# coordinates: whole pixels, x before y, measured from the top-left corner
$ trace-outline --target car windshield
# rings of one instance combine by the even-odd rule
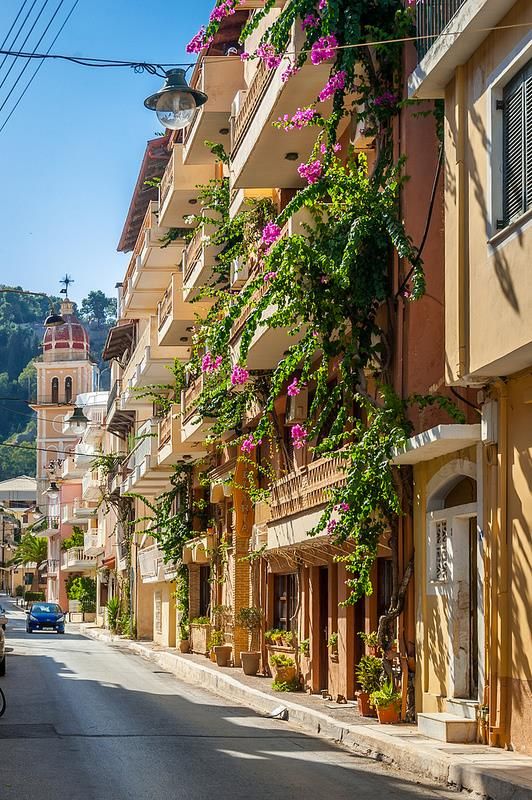
[[[61,613],[61,609],[58,604],[50,603],[42,603],[38,604],[33,604],[31,608],[31,613],[50,613],[54,614]]]

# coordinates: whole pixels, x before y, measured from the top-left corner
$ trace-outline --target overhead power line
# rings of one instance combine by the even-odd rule
[[[33,2],[31,6],[13,39],[9,47],[11,50],[14,46],[16,41],[28,19],[31,13],[37,2],[37,0],[33,0]],[[15,22],[12,26],[10,30],[4,40],[2,44],[2,53],[5,45],[6,41],[12,30],[16,21],[20,15],[20,10],[16,18]],[[7,53],[0,64],[0,70],[1,70],[8,57]]]
[[[0,47],[4,48],[10,35],[18,20],[23,11],[26,4],[29,0],[24,0],[15,18]]]
[[[31,35],[50,0],[45,0],[45,1],[33,23],[22,44],[21,47],[24,47]],[[16,63],[14,58],[13,61],[9,67],[4,77],[0,83],[0,88],[2,88],[10,74]],[[30,9],[30,13],[36,3],[35,2]]]
[[[39,63],[20,95],[18,99],[3,123],[0,128],[0,133],[2,132],[11,118],[28,90],[33,82],[44,63],[44,59],[39,62]],[[75,1],[69,12],[51,43],[45,55],[48,55],[61,34],[73,13],[79,2],[79,0],[75,0]]]

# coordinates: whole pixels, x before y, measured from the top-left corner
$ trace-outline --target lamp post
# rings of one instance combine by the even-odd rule
[[[12,288],[0,288],[0,293],[12,293],[24,295],[44,297],[50,301],[50,312],[44,322],[45,327],[56,327],[64,324],[65,320],[61,315],[56,313],[53,304],[48,295],[44,293]]]
[[[144,100],[145,107],[156,112],[158,119],[165,128],[172,130],[181,130],[188,126],[192,120],[196,109],[208,101],[208,96],[203,92],[193,88],[187,84],[185,70],[181,68],[175,68],[167,71],[164,85],[160,90]]]

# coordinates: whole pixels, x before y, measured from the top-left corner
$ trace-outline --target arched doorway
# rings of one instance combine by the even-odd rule
[[[440,596],[442,605],[446,610],[448,650],[447,679],[447,697],[466,700],[479,700],[479,671],[481,607],[482,603],[481,558],[482,539],[478,519],[476,467],[472,462],[458,462],[446,465],[431,481],[427,506],[427,593]]]

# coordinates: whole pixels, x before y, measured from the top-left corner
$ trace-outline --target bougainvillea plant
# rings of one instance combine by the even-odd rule
[[[188,370],[191,378],[202,375],[203,387],[196,405],[197,414],[210,420],[212,441],[231,432],[252,465],[254,452],[263,441],[281,441],[276,409],[279,397],[296,395],[304,388],[309,394],[308,418],[291,427],[292,448],[311,447],[319,457],[341,457],[346,480],[335,489],[313,534],[326,532],[353,545],[345,560],[350,575],[351,603],[372,590],[370,575],[381,535],[388,530],[394,535],[401,510],[400,482],[389,460],[409,434],[407,403],[391,391],[387,339],[392,301],[391,265],[397,257],[410,275],[402,301],[421,298],[425,286],[421,255],[405,231],[400,215],[399,199],[405,164],[394,159],[392,123],[402,105],[401,44],[396,42],[413,32],[412,4],[393,0],[291,0],[272,16],[273,0],[268,0],[249,17],[241,33],[242,60],[259,59],[267,70],[278,70],[282,81],[290,81],[299,71],[329,64],[329,76],[315,97],[301,97],[301,105],[275,122],[288,136],[311,125],[317,134],[311,155],[296,168],[304,184],[283,209],[263,205],[262,234],[249,236],[242,215],[229,219],[229,186],[222,181],[225,204],[216,233],[228,244],[215,272],[215,281],[222,284],[210,313],[196,331],[194,353]],[[259,330],[281,328],[287,348],[270,373],[251,369],[247,360]],[[239,2],[218,0],[208,23],[190,43],[188,52],[200,52],[213,41],[224,18],[238,10]],[[347,116],[373,143],[373,163],[338,140],[342,122]],[[240,292],[234,292],[227,283],[229,261],[240,258],[249,262],[251,275]],[[265,32],[253,51],[246,50],[246,43],[259,28]],[[368,373],[378,373],[379,383],[368,389]],[[304,42],[295,50],[294,30],[299,28]],[[410,398],[421,403],[440,402],[438,398]],[[450,404],[440,401],[453,414]],[[261,413],[250,413],[258,405]]]

